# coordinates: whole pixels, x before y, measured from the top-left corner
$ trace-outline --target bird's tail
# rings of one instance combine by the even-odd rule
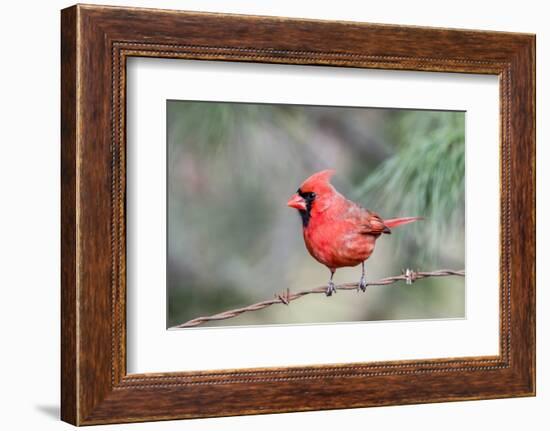
[[[396,218],[384,220],[384,225],[389,228],[393,228],[398,226],[403,225],[414,222],[419,220],[423,220],[423,217],[405,217],[401,218]]]

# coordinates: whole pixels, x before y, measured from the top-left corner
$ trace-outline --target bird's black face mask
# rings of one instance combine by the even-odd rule
[[[307,227],[309,223],[311,216],[311,210],[313,202],[316,196],[314,192],[304,192],[300,189],[297,190],[298,195],[304,199],[306,203],[306,210],[298,210],[302,220],[303,227]]]

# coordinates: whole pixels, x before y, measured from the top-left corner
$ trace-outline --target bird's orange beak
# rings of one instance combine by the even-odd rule
[[[307,207],[306,202],[301,196],[296,193],[291,197],[287,203],[288,207],[294,208],[298,210],[306,211]]]

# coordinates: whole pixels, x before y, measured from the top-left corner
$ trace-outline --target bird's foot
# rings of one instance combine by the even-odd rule
[[[364,292],[366,291],[367,283],[364,275],[362,275],[359,281],[358,286],[358,292],[360,289],[363,293]]]
[[[332,296],[333,293],[336,293],[336,288],[334,282],[331,280],[329,280],[326,292],[326,296]]]

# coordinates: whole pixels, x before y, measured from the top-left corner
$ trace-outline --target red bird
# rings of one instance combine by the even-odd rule
[[[331,274],[326,293],[327,297],[336,292],[333,277],[337,268],[346,267],[352,267],[362,263],[362,273],[358,286],[364,293],[366,289],[365,270],[364,262],[370,257],[374,250],[376,241],[382,233],[391,234],[391,228],[417,221],[421,217],[408,217],[383,220],[379,215],[347,199],[332,186],[329,181],[335,170],[324,170],[314,174],[304,181],[296,193],[288,201],[287,205],[298,210],[302,220],[304,241],[309,252],[315,259],[329,268]]]

